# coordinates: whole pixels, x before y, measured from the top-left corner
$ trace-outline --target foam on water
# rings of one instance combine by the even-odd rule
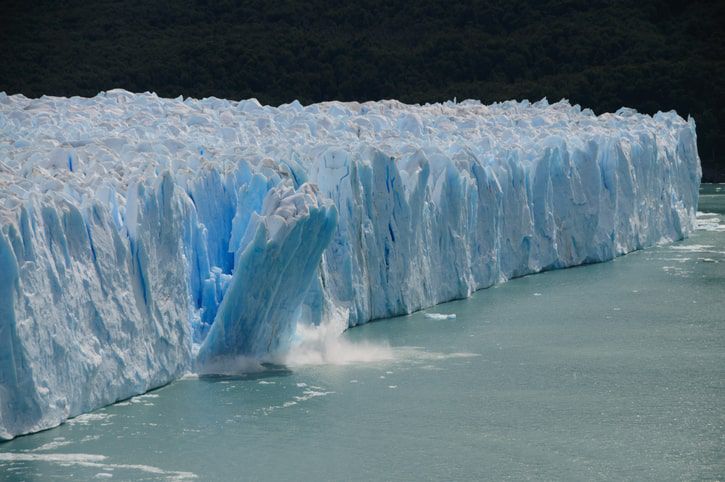
[[[114,416],[108,413],[100,412],[91,413],[83,414],[71,419],[69,419],[67,423],[71,425],[86,425],[90,423],[106,421]]]
[[[168,480],[185,480],[198,478],[196,474],[189,472],[163,470],[154,466],[130,464],[118,464],[105,462],[109,458],[103,455],[79,453],[58,453],[40,454],[34,453],[0,452],[0,462],[42,462],[61,465],[65,466],[74,465],[91,468],[96,468],[105,471],[124,470],[135,471],[162,477]]]
[[[717,213],[713,213],[701,212],[697,211],[697,217],[695,227],[698,230],[716,232],[725,232],[725,225],[722,221],[721,215]]]
[[[72,442],[67,440],[63,437],[58,437],[52,441],[42,445],[34,449],[33,451],[46,451],[53,450],[57,448],[71,444]]]

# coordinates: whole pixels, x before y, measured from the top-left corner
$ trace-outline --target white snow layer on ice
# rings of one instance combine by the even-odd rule
[[[407,313],[471,293],[510,278],[544,270],[601,261],[656,243],[680,239],[692,231],[701,175],[694,123],[671,112],[647,116],[626,108],[599,116],[565,102],[508,102],[487,106],[475,101],[412,106],[395,101],[262,106],[256,100],[170,99],[115,90],[90,98],[27,97],[0,93],[0,438],[7,438],[57,425],[65,419],[167,383],[193,367],[206,372],[231,359],[258,359],[286,350],[295,339],[296,326],[331,324],[342,329],[374,319]]]

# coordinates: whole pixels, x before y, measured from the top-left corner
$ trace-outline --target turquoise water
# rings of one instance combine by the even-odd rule
[[[725,185],[709,185],[702,188],[700,210],[721,215],[699,215],[701,228],[687,241],[634,253],[611,262],[530,276],[476,293],[472,298],[441,305],[420,313],[357,327],[326,348],[328,363],[274,368],[241,377],[184,379],[146,395],[79,417],[56,429],[0,444],[0,480],[26,480],[112,478],[116,480],[152,480],[197,477],[201,480],[315,480],[646,479],[725,479]],[[457,314],[455,319],[430,319],[425,313]],[[314,361],[314,353],[301,354],[296,361]]]

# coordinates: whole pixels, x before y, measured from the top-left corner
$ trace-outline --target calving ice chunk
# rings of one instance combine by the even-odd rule
[[[321,254],[330,241],[336,226],[336,210],[330,201],[318,201],[314,188],[306,182],[297,191],[287,181],[269,191],[259,214],[254,214],[245,236],[237,249],[238,254],[233,274],[214,321],[200,348],[197,359],[198,370],[202,372],[222,373],[235,365],[235,357],[262,358],[286,348],[294,333],[302,300],[319,266]]]
[[[188,371],[221,372],[276,358],[317,326],[326,333],[380,318],[422,309],[524,274],[604,260],[657,243],[685,238],[694,227],[700,171],[694,123],[671,112],[647,116],[628,109],[598,116],[564,102],[508,102],[487,106],[475,101],[411,106],[394,101],[263,106],[254,100],[172,99],[114,89],[91,98],[0,96],[0,437],[7,438],[57,425],[68,418],[167,383]]]

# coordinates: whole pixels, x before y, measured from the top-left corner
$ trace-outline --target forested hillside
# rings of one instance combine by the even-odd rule
[[[706,180],[725,180],[723,123],[725,119],[725,2],[712,1],[526,0],[465,1],[423,0],[411,2],[364,0],[353,2],[327,1],[107,1],[94,2],[66,1],[5,1],[0,16],[0,90],[28,95],[93,95],[118,86],[133,91],[154,91],[163,96],[212,96],[236,99],[254,97],[265,103],[278,104],[297,99],[304,103],[333,99],[356,100],[395,98],[412,104],[469,97],[488,102],[509,99],[566,98],[601,113],[626,105],[648,113],[672,109],[696,119]]]

